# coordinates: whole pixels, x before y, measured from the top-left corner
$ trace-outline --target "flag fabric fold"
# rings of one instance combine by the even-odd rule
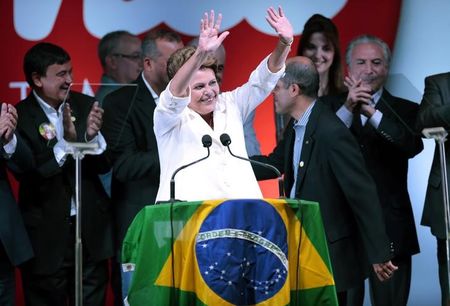
[[[129,229],[123,244],[122,259],[123,272],[127,290],[127,302],[131,305],[317,305],[337,305],[337,299],[319,206],[313,202],[283,199],[215,200],[199,202],[187,202],[147,206],[138,214]]]

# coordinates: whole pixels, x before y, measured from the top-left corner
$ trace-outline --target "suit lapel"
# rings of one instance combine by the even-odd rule
[[[130,107],[136,107],[137,111],[143,116],[145,121],[149,122],[149,124],[153,124],[153,116],[154,110],[156,106],[154,99],[150,91],[140,76],[137,81],[138,88],[135,99],[131,102]]]
[[[42,124],[48,123],[49,124],[50,122],[45,113],[40,106],[35,97],[33,93],[31,93],[25,102],[29,104],[29,111],[27,113],[30,117],[29,129],[33,131],[30,135],[34,134],[34,130],[39,135],[42,144],[47,147],[53,147],[57,141],[56,137],[50,140],[45,140],[44,136],[40,135],[39,128]]]
[[[375,107],[378,110],[384,114],[382,115],[386,114],[391,113],[390,107],[391,108],[393,107],[392,102],[393,104],[393,98],[391,94],[385,89],[384,88],[382,95],[379,100]],[[386,104],[388,103],[389,105],[387,106]]]
[[[284,135],[285,147],[284,151],[285,171],[285,192],[288,196],[291,190],[294,181],[293,174],[293,170],[292,163],[293,159],[294,135],[293,124],[295,120],[291,119],[286,127]]]
[[[50,122],[49,121],[46,115],[42,109],[39,105],[33,94],[31,94],[27,103],[29,103],[30,107],[29,115],[33,118],[34,125],[37,129],[42,123]]]

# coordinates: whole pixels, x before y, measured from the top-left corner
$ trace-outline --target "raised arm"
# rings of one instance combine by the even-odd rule
[[[176,73],[170,83],[170,90],[173,95],[179,97],[186,97],[189,91],[188,90],[191,79],[193,75],[200,67],[209,54],[214,52],[218,48],[229,33],[227,30],[219,35],[219,31],[222,18],[222,14],[219,14],[215,22],[215,17],[214,12],[212,9],[209,15],[205,12],[204,16],[201,20],[200,27],[199,43],[195,52],[189,59]]]
[[[267,10],[268,16],[266,16],[266,19],[272,28],[275,30],[279,37],[279,40],[274,50],[271,54],[268,61],[268,67],[271,72],[276,72],[280,70],[283,66],[289,53],[290,49],[294,39],[293,36],[293,29],[289,21],[280,6],[278,9],[278,11],[271,7]]]

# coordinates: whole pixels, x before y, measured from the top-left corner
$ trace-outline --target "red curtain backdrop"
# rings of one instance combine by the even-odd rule
[[[82,14],[83,1],[63,1],[52,31],[43,41],[51,42],[60,45],[70,53],[74,69],[74,82],[79,83],[85,80],[91,83],[99,82],[101,75],[101,68],[97,55],[97,46],[99,39],[90,34],[85,27]],[[362,1],[354,0],[348,0],[343,8],[333,19],[340,32],[341,47],[343,55],[348,42],[355,36],[367,33],[381,37],[393,48],[401,6],[401,0]],[[243,83],[257,63],[272,50],[277,38],[257,31],[247,22],[243,20],[230,30],[231,34],[224,42],[227,53],[226,66],[222,90],[232,89]],[[0,60],[0,66],[2,70],[0,74],[0,101],[16,104],[21,98],[21,90],[13,87],[12,82],[24,82],[22,63],[24,53],[37,41],[28,41],[18,36],[14,28],[13,1],[0,1],[0,31],[3,42]],[[261,144],[261,149],[264,154],[271,152],[275,144],[275,130],[273,106],[271,96],[257,109],[255,125],[257,136]],[[265,197],[274,197],[278,195],[276,182],[270,181],[261,183]],[[291,55],[295,55],[298,43],[298,35],[292,47]],[[18,290],[18,305],[23,305],[21,290]],[[185,35],[181,37],[186,42],[193,38]],[[159,27],[167,27],[162,19]],[[265,11],[260,11],[261,18],[264,18]],[[108,305],[112,305],[110,294],[108,300]],[[152,10],[157,9],[157,5],[153,5]],[[146,33],[138,33],[142,38]],[[18,184],[13,182],[15,190]],[[289,10],[285,13],[289,18]],[[315,1],[311,0],[311,6]],[[302,10],[299,4],[298,10]]]

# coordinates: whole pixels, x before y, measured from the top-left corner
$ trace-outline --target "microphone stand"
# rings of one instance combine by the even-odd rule
[[[210,147],[212,144],[212,140],[210,135],[206,134],[204,134],[201,140],[203,145],[207,150],[207,155],[204,157],[187,164],[180,167],[175,170],[171,177],[170,184],[170,198],[169,202],[171,203],[179,201],[175,199],[175,177],[178,172],[188,167],[206,159],[210,156]]]
[[[91,155],[96,154],[96,149],[98,149],[98,143],[78,143],[68,142],[66,148],[66,153],[72,155],[75,160],[75,195],[76,217],[75,244],[75,306],[83,306],[82,281],[82,251],[81,228],[81,209],[82,205],[81,198],[81,161],[85,155]]]
[[[275,167],[269,164],[264,163],[254,160],[249,159],[233,154],[230,148],[229,143],[227,144],[223,143],[227,148],[230,154],[231,155],[236,158],[261,166],[265,168],[271,169],[273,171],[277,174],[278,185],[279,193],[279,198],[284,198],[284,185],[282,177],[280,171]]]
[[[176,170],[172,175],[170,182],[170,200],[169,200],[171,203],[179,201],[175,199],[175,177],[178,172],[190,166],[206,159],[210,156],[210,149],[209,147],[205,147],[207,148],[207,155],[204,157],[200,159],[194,161],[188,164],[182,166],[177,169]]]
[[[434,128],[426,128],[422,130],[423,135],[427,138],[435,140],[437,145],[439,148],[440,163],[441,173],[443,202],[445,215],[445,227],[446,241],[447,279],[448,284],[450,280],[450,262],[449,247],[450,231],[449,224],[450,226],[449,211],[449,202],[448,181],[445,150],[444,143],[448,134],[448,132],[442,127],[436,127]],[[447,299],[447,305],[450,305],[450,301]]]
[[[207,155],[204,157],[182,166],[176,169],[172,175],[170,181],[170,201],[169,199],[170,207],[170,216],[171,238],[171,250],[172,258],[171,262],[172,272],[172,286],[170,290],[171,294],[171,300],[170,305],[179,305],[178,298],[175,292],[175,262],[174,239],[173,216],[173,207],[174,203],[180,201],[175,199],[175,177],[178,172],[190,166],[202,161],[206,159],[210,156],[210,147],[212,144],[212,140],[210,135],[206,134],[202,137],[202,142],[203,146],[207,149]]]

